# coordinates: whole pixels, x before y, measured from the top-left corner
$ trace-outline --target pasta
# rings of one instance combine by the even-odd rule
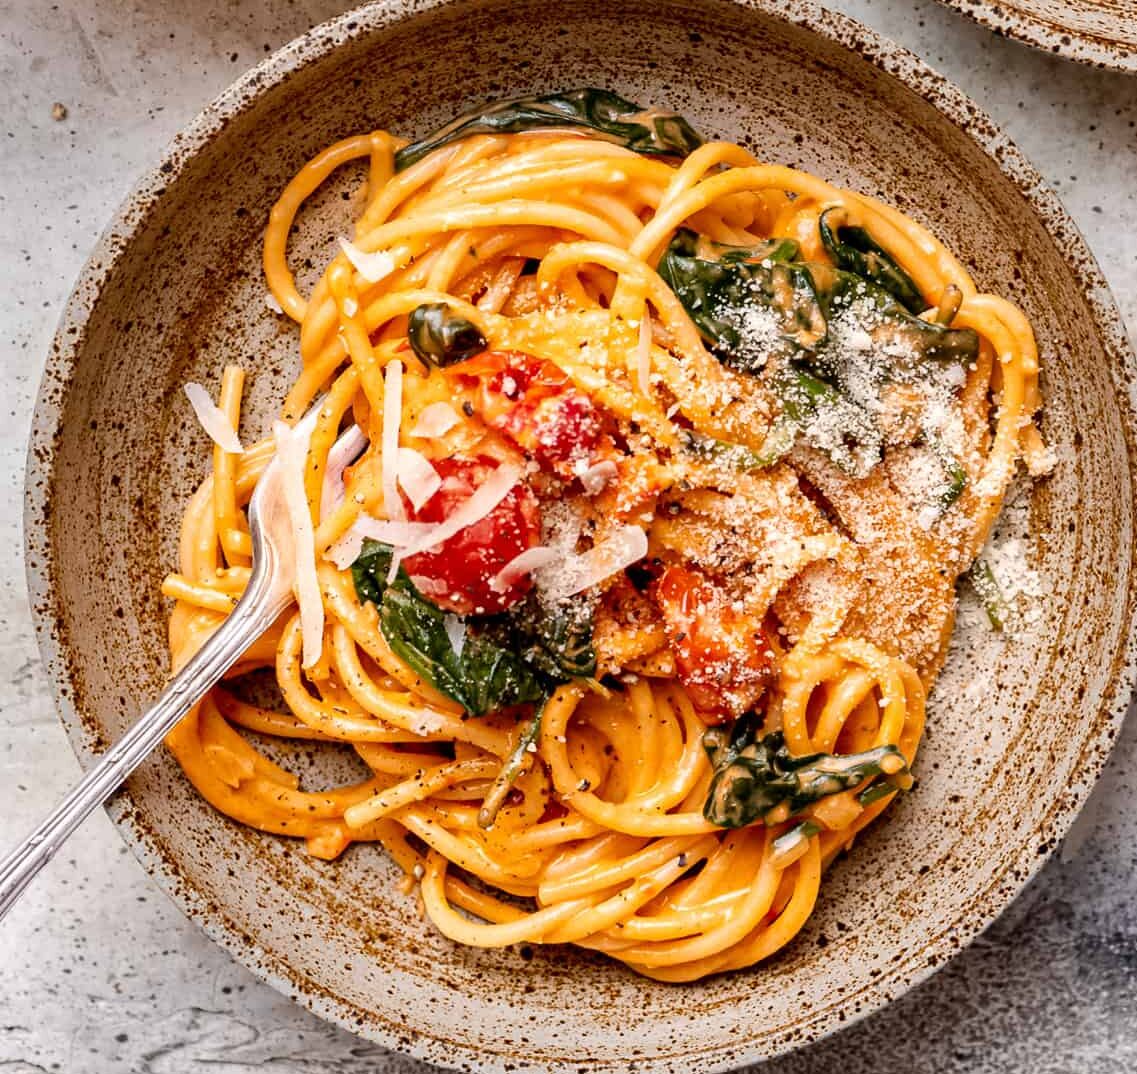
[[[244,373],[226,368],[216,406],[194,396],[214,435],[213,469],[185,510],[178,570],[166,579],[172,664],[179,668],[234,607],[251,573],[246,503],[274,453],[294,469],[293,515],[313,581],[298,586],[298,601],[167,739],[184,772],[210,804],[244,825],[305,840],[311,855],[332,860],[354,842],[378,841],[419,892],[426,915],[447,938],[474,946],[567,943],[606,953],[644,975],[676,983],[755,964],[787,945],[811,915],[825,868],[910,785],[926,700],[953,631],[956,581],[975,564],[1020,461],[1036,476],[1052,464],[1033,418],[1040,404],[1036,345],[1027,319],[1008,301],[979,291],[960,262],[920,225],[889,206],[722,142],[705,142],[677,115],[643,109],[604,91],[585,90],[493,106],[411,146],[383,130],[340,141],[307,164],[279,197],[265,233],[264,268],[274,301],[299,327],[300,368],[273,436],[237,452]],[[353,240],[340,243],[310,296],[301,296],[286,260],[288,233],[305,200],[340,166],[356,160],[370,169]],[[258,749],[251,734],[351,746],[368,773],[353,785],[311,791]],[[283,704],[257,703],[243,683],[270,668]],[[356,424],[363,453],[348,458],[336,438]],[[319,411],[310,436],[294,428],[312,405]]]

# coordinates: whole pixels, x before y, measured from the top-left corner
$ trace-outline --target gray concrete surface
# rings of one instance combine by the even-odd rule
[[[332,1],[0,0],[0,623],[0,849],[14,842],[77,776],[77,767],[55,717],[35,646],[25,600],[19,519],[25,445],[36,385],[58,313],[87,252],[111,211],[168,138],[232,79],[272,49],[347,5]],[[93,817],[0,928],[0,1070],[6,1074],[202,1074],[364,1074],[426,1070],[322,1023],[261,984],[189,924],[144,875],[101,814]],[[1137,1070],[1137,720],[1131,719],[1110,767],[1067,846],[996,926],[944,971],[887,1011],[806,1052],[768,1066],[763,1074],[864,1074],[904,1070],[916,1074],[1111,1074]],[[959,84],[1007,129],[1062,196],[1099,259],[1130,326],[1137,326],[1137,79],[1091,70],[1000,40],[931,0],[840,0],[836,5],[910,48]],[[67,118],[52,118],[56,101],[66,106]]]

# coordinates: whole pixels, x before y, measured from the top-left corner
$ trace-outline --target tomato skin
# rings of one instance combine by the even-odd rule
[[[675,657],[678,676],[696,708],[707,722],[718,723],[737,718],[755,705],[773,677],[773,655],[768,637],[760,621],[733,606],[725,594],[698,571],[682,567],[668,566],[652,585],[650,593],[664,617],[666,632]]]
[[[531,580],[525,575],[501,593],[490,585],[495,576],[517,555],[540,542],[540,517],[536,496],[520,481],[488,515],[430,550],[416,554],[403,561],[403,566],[423,595],[437,605],[458,614],[492,614],[506,610],[521,599],[531,587]],[[444,521],[482,485],[498,464],[486,455],[473,458],[454,457],[442,459],[433,464],[443,480],[439,491],[412,516],[414,521],[437,523]]]
[[[472,393],[475,409],[486,424],[507,436],[545,469],[567,478],[573,476],[574,465],[590,462],[601,436],[601,417],[590,398],[575,388],[568,376],[554,363],[518,351],[489,351],[448,368],[448,374],[457,379],[461,387]]]

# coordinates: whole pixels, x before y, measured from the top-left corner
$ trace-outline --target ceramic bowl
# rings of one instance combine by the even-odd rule
[[[1042,50],[1095,66],[1133,73],[1137,71],[1137,0],[941,0],[947,5],[961,12],[996,33]]]
[[[269,207],[290,176],[317,150],[350,133],[381,127],[422,135],[474,101],[590,84],[684,112],[702,131],[742,141],[766,159],[802,167],[895,204],[928,226],[969,264],[982,288],[1006,294],[1026,309],[1042,343],[1047,430],[1061,465],[1030,497],[1039,574],[1048,592],[1038,629],[1013,642],[983,631],[961,637],[934,697],[917,787],[830,872],[811,923],[779,957],[752,970],[677,988],[642,980],[616,963],[561,948],[473,950],[453,946],[424,923],[379,849],[361,845],[333,864],[308,858],[300,844],[237,826],[204,804],[166,753],[154,755],[109,806],[126,841],[178,904],[241,961],[290,996],[362,1036],[442,1065],[477,1071],[709,1072],[772,1056],[821,1037],[912,987],[991,922],[1047,857],[1090,790],[1115,736],[1134,676],[1134,363],[1106,286],[1068,216],[1017,150],[968,99],[909,54],[844,17],[797,0],[604,0],[551,4],[543,0],[424,1],[370,5],[315,29],[248,73],[179,136],[102,237],[68,304],[41,387],[29,458],[26,555],[41,645],[70,739],[84,764],[117,738],[160,689],[168,667],[160,580],[175,561],[176,519],[207,466],[207,446],[179,391],[188,379],[216,384],[223,362],[241,361],[251,372],[244,436],[261,436],[297,365],[297,332],[266,306],[259,245]],[[305,213],[290,252],[305,285],[347,224],[360,173],[345,172]],[[333,777],[340,760],[302,752],[292,758],[308,787]]]

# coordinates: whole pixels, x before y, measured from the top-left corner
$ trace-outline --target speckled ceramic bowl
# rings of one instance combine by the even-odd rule
[[[1095,66],[1137,73],[1137,0],[940,0],[945,4],[967,15],[994,32],[1042,50]]]
[[[965,639],[971,658],[952,659],[934,699],[918,787],[827,877],[817,914],[786,952],[758,969],[677,988],[646,982],[614,963],[559,948],[481,952],[454,947],[424,924],[379,850],[357,846],[335,864],[309,859],[300,845],[237,826],[204,805],[167,754],[156,754],[109,807],[126,840],[177,902],[246,965],[317,1012],[366,1037],[443,1065],[481,1071],[705,1072],[781,1053],[831,1032],[910,988],[991,922],[1045,859],[1087,795],[1115,736],[1132,681],[1135,602],[1133,362],[1105,284],[1070,220],[1027,161],[971,102],[913,57],[845,18],[798,0],[605,0],[552,4],[542,0],[374,4],[312,31],[245,76],[185,131],[130,198],[94,252],[64,315],[41,390],[30,452],[27,506],[28,569],[42,647],[70,738],[84,763],[117,737],[160,688],[167,668],[161,577],[174,561],[176,518],[207,464],[206,442],[187,422],[179,387],[189,378],[215,383],[223,362],[239,360],[252,371],[247,435],[260,435],[296,365],[296,331],[267,308],[259,265],[261,232],[273,198],[307,157],[343,135],[380,126],[416,135],[479,99],[585,84],[607,85],[637,100],[680,108],[704,131],[742,140],[768,159],[799,165],[892,202],[927,224],[971,265],[981,285],[1021,302],[1036,326],[1044,353],[1048,432],[1063,462],[1031,501],[1040,575],[1051,592],[1038,631],[1014,644],[988,633]],[[293,247],[294,264],[319,263],[347,220],[351,174],[308,211]],[[294,757],[310,786],[329,774],[321,757]]]

